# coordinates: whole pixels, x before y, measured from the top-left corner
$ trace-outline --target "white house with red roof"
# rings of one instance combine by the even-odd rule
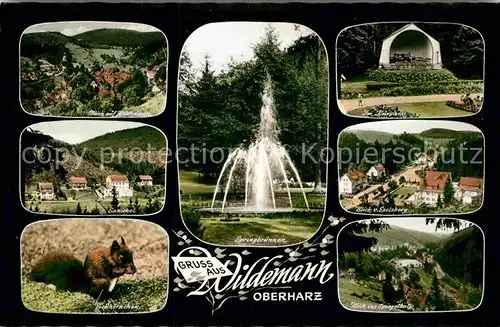
[[[439,196],[443,201],[443,194],[444,190],[447,180],[452,180],[452,176],[451,172],[431,171],[427,171],[425,178],[421,181],[420,186],[420,190],[413,195],[411,199],[417,203],[424,203],[430,206],[436,206],[438,202]]]
[[[74,190],[78,190],[87,189],[87,181],[85,177],[77,177],[73,176],[69,178],[68,183],[69,188]]]
[[[374,178],[382,177],[383,176],[385,172],[385,167],[383,166],[384,165],[380,163],[371,167],[367,173],[367,176]]]
[[[53,183],[45,182],[43,183],[39,183],[38,186],[38,196],[40,200],[54,200],[55,196]]]
[[[136,185],[141,186],[152,186],[153,184],[153,179],[151,176],[147,175],[140,175],[137,177],[136,184]]]
[[[483,179],[470,177],[461,177],[454,195],[455,199],[462,202],[464,204],[471,204],[474,198],[482,196],[483,188]]]
[[[112,192],[113,188],[115,188],[119,197],[129,197],[133,196],[133,189],[130,188],[130,184],[128,179],[126,175],[109,175],[106,179],[106,195],[108,196],[112,196]]]

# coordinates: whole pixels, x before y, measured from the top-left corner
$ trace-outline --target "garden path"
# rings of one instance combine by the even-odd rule
[[[347,113],[352,110],[358,109],[363,107],[367,107],[379,105],[384,104],[399,104],[406,103],[435,102],[456,101],[460,101],[460,97],[464,94],[434,94],[436,95],[414,96],[386,97],[379,97],[363,98],[363,106],[358,106],[359,100],[357,99],[339,100],[339,106],[342,112]],[[476,93],[478,94],[470,94],[471,98],[475,98],[478,96],[483,96],[483,94]]]

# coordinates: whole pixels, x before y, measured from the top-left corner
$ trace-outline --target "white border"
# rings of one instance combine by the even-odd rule
[[[460,215],[468,215],[476,212],[480,210],[484,205],[484,197],[486,186],[485,188],[486,183],[485,181],[486,175],[486,147],[485,136],[482,130],[471,124],[465,122],[457,121],[451,121],[458,123],[466,124],[475,128],[482,134],[483,144],[483,187],[482,202],[480,207],[473,211],[461,213],[454,212],[446,213],[429,213],[424,216],[437,216]],[[372,216],[387,217],[409,217],[422,216],[422,214],[390,214],[357,212],[348,210],[343,206],[340,198],[340,194],[338,184],[340,180],[340,162],[337,158],[337,190],[339,202],[340,207],[346,212],[351,214],[358,215]],[[367,124],[374,124],[391,121],[391,120],[378,120],[374,121],[352,125],[345,128],[339,133],[337,140],[337,153],[340,154],[339,147],[340,136],[348,129],[351,127]],[[440,121],[447,122],[441,119],[432,121],[437,123]],[[423,122],[428,119],[422,119],[420,120],[412,120]],[[396,124],[397,122],[402,120],[392,120]],[[410,121],[408,120],[403,120],[404,121]]]
[[[67,121],[91,123],[94,122],[91,120],[58,120],[54,121],[43,121],[29,125],[22,130],[19,137],[19,146],[20,150],[19,157],[19,198],[22,206],[28,213],[35,214],[48,215],[70,217],[70,216],[87,217],[118,217],[122,216],[129,217],[143,217],[155,215],[163,211],[166,205],[167,183],[167,177],[168,153],[170,152],[168,146],[168,140],[166,134],[160,129],[158,127],[140,122],[133,122],[142,125],[137,127],[148,127],[153,128],[162,133],[165,139],[166,152],[165,153],[165,174],[163,206],[160,210],[154,213],[146,214],[138,214],[116,213],[96,215],[90,215],[92,214],[84,215],[55,213],[46,212],[48,213],[30,211],[24,204],[24,193],[21,186],[26,183],[23,178],[22,171],[22,135],[26,130],[36,124],[51,123],[55,123]],[[123,122],[125,121],[114,120],[114,122]],[[132,122],[131,120],[126,122]]]
[[[326,212],[328,195],[328,169],[330,156],[327,152],[326,169],[325,175],[326,177],[326,189],[324,201],[323,217],[320,222],[316,231],[308,238],[298,243],[273,246],[243,245],[229,245],[209,243],[195,236],[192,232],[186,225],[182,216],[182,204],[180,191],[181,189],[180,173],[178,155],[179,108],[179,82],[180,69],[178,69],[177,88],[177,105],[176,114],[177,118],[176,131],[176,146],[177,152],[175,156],[177,163],[179,206],[180,212],[179,214],[183,224],[187,231],[197,240],[205,244],[218,247],[237,248],[280,248],[294,246],[304,243],[315,236],[322,226],[326,216]],[[191,36],[198,30],[208,25],[218,24],[233,23],[260,24],[284,24],[299,25],[308,29],[317,36],[323,45],[325,53],[327,66],[328,84],[327,107],[327,149],[329,145],[330,111],[330,89],[331,85],[330,78],[330,73],[329,69],[330,65],[328,50],[322,38],[312,29],[304,25],[287,22],[276,22],[254,21],[227,21],[223,22],[208,23],[199,27],[190,34]],[[189,36],[184,43],[180,53],[181,55],[189,39]],[[178,68],[180,66],[180,55]]]
[[[145,119],[159,116],[165,112],[166,108],[168,93],[168,71],[170,52],[170,48],[166,34],[163,31],[156,27],[148,24],[131,22],[91,21],[59,21],[55,22],[48,22],[35,24],[31,25],[24,29],[19,38],[19,47],[18,51],[19,59],[19,72],[18,76],[19,78],[19,104],[24,113],[36,117],[59,118],[68,119],[80,119],[84,118],[89,119]],[[122,23],[120,24],[139,25],[153,27],[165,37],[167,47],[166,70],[167,68],[165,83],[165,99],[163,104],[163,108],[157,115],[143,116],[103,116],[68,116],[46,115],[42,115],[31,113],[25,110],[22,104],[21,90],[22,86],[21,79],[21,47],[22,39],[26,31],[36,26],[51,24],[57,24],[60,23],[66,23],[83,24],[90,23],[113,24]]]
[[[338,43],[338,39],[341,33],[351,28],[367,25],[386,24],[411,24],[409,23],[424,25],[434,24],[449,25],[457,25],[469,28],[473,30],[479,34],[482,40],[483,46],[483,77],[482,75],[483,83],[483,102],[480,109],[476,112],[469,115],[459,116],[450,116],[407,118],[409,120],[413,119],[417,120],[428,119],[450,119],[471,117],[480,113],[484,105],[486,66],[485,68],[486,56],[486,44],[483,35],[477,29],[465,24],[448,22],[436,22],[414,21],[386,21],[384,22],[379,22],[365,23],[353,25],[343,28],[337,35],[335,43],[335,71],[336,83],[338,83]],[[335,89],[336,95],[336,100],[339,111],[345,116],[359,119],[384,120],[400,120],[403,118],[393,117],[384,117],[376,118],[378,117],[358,116],[350,115],[343,111],[340,103],[339,92],[339,87]]]
[[[482,304],[484,299],[484,295],[486,287],[485,269],[486,263],[486,240],[484,232],[482,228],[477,224],[467,220],[463,219],[448,217],[442,217],[442,219],[452,219],[458,220],[461,222],[467,222],[472,224],[478,228],[481,232],[483,236],[483,280],[481,292],[481,300],[477,306],[471,309],[463,310],[434,311],[379,311],[359,310],[355,310],[351,308],[348,308],[342,303],[340,295],[340,284],[339,267],[339,263],[338,240],[341,233],[344,228],[349,225],[354,223],[361,222],[369,220],[378,219],[376,218],[369,218],[350,222],[343,226],[339,231],[337,235],[337,244],[336,248],[337,262],[337,294],[339,302],[344,309],[354,312],[370,313],[379,314],[417,314],[440,313],[455,313],[470,312],[475,310],[479,308]],[[426,217],[410,217],[413,219],[426,219]]]
[[[165,229],[161,226],[155,223],[149,221],[137,219],[117,218],[67,218],[63,219],[51,219],[38,221],[28,224],[23,230],[19,238],[20,254],[20,288],[21,302],[26,309],[33,312],[55,314],[64,314],[87,315],[112,315],[135,314],[146,314],[159,312],[165,308],[168,301],[170,282],[169,274],[170,270],[169,258],[170,252],[170,237]],[[136,222],[147,224],[150,224],[157,227],[163,231],[165,235],[167,243],[167,252],[165,257],[166,265],[166,278],[167,284],[164,304],[161,308],[155,311],[133,312],[134,311],[126,312],[104,312],[100,313],[90,312],[61,312],[39,311],[31,309],[25,304],[22,298],[23,278],[22,270],[23,264],[22,260],[23,256],[23,248],[22,244],[23,238],[23,233],[32,225],[43,223],[55,222],[62,220],[78,220],[82,222],[96,220],[103,221],[108,220]]]

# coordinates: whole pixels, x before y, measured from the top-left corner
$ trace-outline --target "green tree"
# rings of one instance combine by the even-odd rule
[[[442,208],[443,204],[442,198],[440,194],[438,195],[437,204],[437,208]]]
[[[112,210],[116,211],[120,208],[119,207],[118,193],[115,186],[113,186],[111,193],[112,194],[111,207]]]
[[[443,301],[443,296],[442,291],[440,287],[438,278],[436,273],[434,273],[432,282],[429,296],[427,302],[427,303],[433,310],[434,311],[442,311],[444,306]]]
[[[446,205],[452,204],[451,203],[453,199],[453,188],[452,183],[450,179],[446,179],[448,180],[445,183],[445,184],[443,192],[443,203]]]
[[[99,215],[100,213],[100,211],[98,207],[97,208],[97,204],[91,211],[90,214],[93,215]]]
[[[123,97],[123,103],[127,106],[136,106],[141,104],[142,102],[142,98],[140,94],[141,93],[140,88],[140,87],[136,85],[132,85],[132,86],[127,87],[124,91],[122,95]]]
[[[404,184],[406,181],[405,177],[402,175],[401,177],[400,175],[399,182],[400,184]]]
[[[166,63],[159,66],[158,69],[155,74],[155,81],[159,84],[164,84],[166,81],[167,68]]]
[[[393,286],[392,281],[393,277],[390,273],[386,273],[386,279],[382,281],[382,293],[384,301],[387,304],[392,305],[396,304],[397,299],[397,295],[396,291]]]
[[[144,73],[138,69],[137,69],[133,72],[132,77],[132,81],[134,88],[134,93],[135,91],[137,97],[141,98],[144,97],[146,91],[147,85],[147,79]]]
[[[75,99],[83,104],[87,104],[88,102],[94,98],[95,94],[93,87],[89,84],[85,84],[87,85],[80,86],[73,90],[71,96],[71,98]]]
[[[76,213],[77,215],[81,215],[82,213],[82,208],[80,202],[78,202],[76,208]]]
[[[140,204],[137,197],[136,196],[134,203],[134,212],[137,214],[141,213],[141,209]]]
[[[101,102],[101,112],[106,113],[112,113],[123,110],[123,103],[120,101],[116,99],[111,98],[107,98]]]
[[[409,275],[409,279],[412,284],[415,285],[420,282],[420,275],[414,270],[412,270]]]
[[[133,213],[135,211],[134,208],[134,204],[132,198],[129,199],[129,204],[127,208],[130,213]]]
[[[390,182],[389,180],[388,186],[390,189],[391,190],[395,190],[398,186],[397,182],[395,180],[391,180]]]

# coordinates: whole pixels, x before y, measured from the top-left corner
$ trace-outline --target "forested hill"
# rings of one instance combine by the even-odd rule
[[[483,284],[483,257],[484,241],[482,231],[476,226],[471,226],[459,232],[455,233],[439,248],[435,251],[434,256],[435,260],[439,263],[445,272],[451,276],[465,282],[469,282],[475,286]]]
[[[394,246],[401,245],[405,243],[408,243],[418,247],[423,247],[429,243],[438,243],[442,241],[447,237],[446,234],[433,233],[429,233],[408,229],[393,225],[390,225],[391,228],[380,232],[369,232],[362,235],[365,236],[369,236],[378,239],[377,246]]]
[[[157,151],[166,149],[166,139],[163,133],[155,128],[147,126],[143,126],[135,128],[116,131],[102,135],[78,144],[78,148],[97,149],[128,149],[128,151],[132,150],[135,148],[145,151],[149,149],[152,151]]]
[[[386,143],[390,141],[394,136],[395,135],[387,132],[368,130],[353,130],[351,131],[347,130],[344,132],[349,132],[354,134],[360,139],[361,139],[366,142],[373,142],[377,141],[380,143]]]
[[[483,135],[479,132],[471,131],[460,131],[447,129],[437,128],[432,128],[419,133],[419,135],[423,137],[434,138],[445,138],[450,139],[467,136],[476,137],[480,137]]]
[[[163,45],[167,42],[165,37],[162,32],[142,32],[125,29],[96,29],[73,36],[73,39],[95,47],[102,46],[138,47],[143,47],[152,44],[156,44]]]

